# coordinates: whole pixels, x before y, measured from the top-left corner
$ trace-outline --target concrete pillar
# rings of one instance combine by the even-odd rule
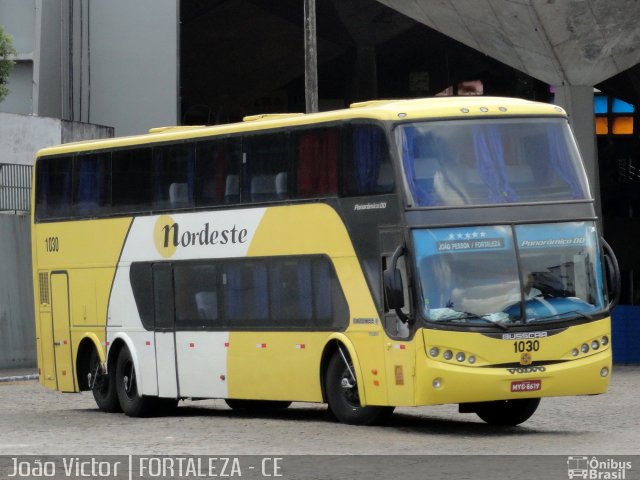
[[[593,86],[556,86],[555,103],[566,110],[584,162],[592,194],[595,200],[595,206],[598,217],[602,218],[601,211],[599,173],[595,127],[595,118],[593,104]]]

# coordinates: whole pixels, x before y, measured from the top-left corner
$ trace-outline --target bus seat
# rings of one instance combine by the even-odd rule
[[[217,320],[218,316],[218,305],[216,292],[202,291],[195,294],[195,300],[199,316],[201,320]]]
[[[278,199],[288,199],[288,193],[287,172],[279,172],[275,178],[275,182],[276,194]]]
[[[439,169],[439,163],[437,158],[431,157],[419,157],[414,159],[415,176],[417,180],[429,180],[433,181],[434,176]]]
[[[171,206],[182,205],[188,203],[188,188],[187,183],[171,183],[169,189],[169,198]]]
[[[225,185],[225,203],[235,203],[239,202],[240,198],[239,191],[239,175],[231,174],[227,175]]]
[[[252,201],[265,201],[273,199],[276,194],[276,175],[256,175],[251,178],[250,197]]]

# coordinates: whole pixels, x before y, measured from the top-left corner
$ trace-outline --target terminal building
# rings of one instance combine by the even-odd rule
[[[558,104],[567,111],[584,159],[597,207],[602,213],[604,235],[616,252],[622,269],[622,299],[614,315],[614,336],[627,339],[614,352],[616,362],[639,361],[630,345],[640,340],[640,255],[633,240],[640,234],[640,116],[640,3],[634,0],[539,1],[477,0],[315,0],[318,109],[340,109],[360,100],[470,94],[519,97]],[[0,162],[5,165],[30,165],[37,148],[74,139],[145,133],[149,128],[168,125],[213,124],[232,122],[255,113],[305,112],[305,4],[311,0],[114,0],[107,2],[88,0],[0,0],[0,24],[13,38],[16,64],[9,82],[10,95],[0,104]],[[29,350],[33,330],[0,337],[0,351],[12,351],[8,358],[0,358],[0,366],[20,366],[36,360]],[[30,297],[21,304],[0,304],[0,317],[31,320],[33,305]],[[31,288],[30,269],[18,286],[11,276],[0,280],[0,286],[18,290],[11,298],[23,298]],[[1,229],[14,229],[24,237],[26,218],[0,221]],[[18,214],[26,208],[7,202],[0,208]],[[0,252],[4,257],[17,246],[4,243],[0,235]]]

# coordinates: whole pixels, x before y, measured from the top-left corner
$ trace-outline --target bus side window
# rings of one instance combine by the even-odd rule
[[[394,180],[388,146],[385,133],[381,127],[374,125],[353,125],[350,130],[344,156],[343,187],[344,195],[362,195],[392,193],[394,187]]]
[[[240,202],[240,194],[239,185],[241,158],[241,137],[230,137],[230,138],[208,141],[198,142],[196,148],[196,159],[195,178],[196,192],[195,197],[197,206],[211,206],[225,203],[230,204]]]
[[[63,157],[47,158],[38,162],[37,179],[37,185],[38,197],[36,203],[37,219],[58,218],[65,218],[71,214],[72,194],[72,156],[65,156]]]
[[[73,206],[74,215],[79,217],[88,216],[96,216],[109,207],[111,202],[111,152],[102,152],[104,153],[86,154],[81,154],[75,157],[74,165]]]
[[[297,180],[296,191],[298,197],[307,197],[333,195],[337,195],[339,148],[340,131],[339,127],[324,128],[300,131],[293,134],[293,146],[295,167],[294,168]]]
[[[245,137],[243,146],[246,157],[246,174],[242,189],[243,201],[256,202],[270,201],[289,198],[288,192],[287,177],[282,175],[289,171],[289,150],[287,134],[279,133],[278,134],[252,135]],[[278,189],[277,181],[280,177],[280,184]]]
[[[152,169],[152,155],[151,148],[140,148],[128,150],[116,151],[112,152],[112,210],[117,213],[147,210],[152,198],[152,180],[149,174]]]
[[[193,145],[179,144],[157,147],[153,148],[153,206],[160,209],[188,207],[193,205],[195,182],[195,174],[194,165],[195,149]]]

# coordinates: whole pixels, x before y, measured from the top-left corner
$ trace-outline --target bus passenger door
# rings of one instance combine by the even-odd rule
[[[159,397],[178,398],[178,386],[176,368],[175,331],[173,282],[172,267],[171,263],[158,263],[153,265],[155,316],[155,324],[154,333],[158,390]]]
[[[53,340],[56,376],[59,390],[70,392],[75,391],[75,386],[72,355],[70,328],[69,285],[67,272],[53,272],[51,275],[52,317],[53,331]]]

